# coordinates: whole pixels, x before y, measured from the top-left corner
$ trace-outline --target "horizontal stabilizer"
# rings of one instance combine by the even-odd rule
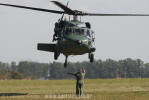
[[[56,44],[49,44],[39,43],[37,47],[37,49],[43,51],[54,52],[55,50],[55,48]]]

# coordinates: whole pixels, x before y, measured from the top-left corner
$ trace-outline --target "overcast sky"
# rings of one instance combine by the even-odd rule
[[[43,62],[46,63],[53,62],[53,53],[50,53],[41,51],[37,51],[37,43],[51,43],[52,39],[54,24],[60,17],[62,15],[57,15],[49,13],[29,10],[20,9],[16,8],[0,6],[0,61],[7,62],[15,61],[18,62],[24,60]],[[129,57],[135,59],[139,58],[146,62],[149,62],[149,17],[106,17],[100,16],[102,17],[82,17],[82,21],[88,21],[92,24],[92,28],[95,32],[96,36],[95,46],[96,45],[95,59],[100,59],[104,60],[108,58],[117,60],[124,59]],[[105,13],[134,13],[149,14],[149,0],[70,0],[69,6],[73,9],[77,9],[90,12]],[[0,0],[1,3],[5,3],[22,5],[27,6],[44,8],[51,9],[62,10],[47,0]],[[88,55],[81,56],[74,56],[69,58],[69,61],[75,62],[78,61],[88,61]],[[64,57],[62,54],[57,61],[61,61],[60,62],[64,61]],[[58,0],[66,4],[67,0]]]

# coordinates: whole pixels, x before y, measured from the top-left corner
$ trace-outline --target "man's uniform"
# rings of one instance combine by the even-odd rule
[[[82,96],[83,92],[83,86],[84,82],[85,70],[83,69],[81,70],[75,74],[71,73],[67,73],[75,76],[77,81],[76,82],[76,95],[79,96],[79,95]]]

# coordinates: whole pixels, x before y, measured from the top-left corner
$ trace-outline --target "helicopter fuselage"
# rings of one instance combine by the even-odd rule
[[[58,40],[56,46],[56,47],[59,52],[64,54],[65,55],[81,55],[87,53],[94,52],[90,49],[93,48],[93,44],[94,40],[93,31],[86,27],[86,24],[82,22],[78,21],[65,21],[63,22],[64,26],[62,29],[58,29],[60,33],[57,34],[59,34],[58,36]]]

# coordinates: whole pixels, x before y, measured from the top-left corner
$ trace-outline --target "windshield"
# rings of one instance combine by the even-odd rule
[[[66,28],[65,30],[65,34],[68,35],[86,35],[90,36],[90,30],[86,29],[72,28]]]

